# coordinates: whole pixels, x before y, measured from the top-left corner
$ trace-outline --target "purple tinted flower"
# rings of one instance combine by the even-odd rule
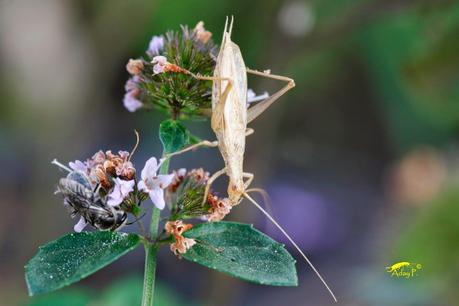
[[[88,166],[87,163],[83,162],[79,161],[81,160],[76,160],[73,162],[69,162],[69,166],[72,170],[76,171],[80,171],[85,172],[88,170]]]
[[[107,204],[111,206],[116,206],[122,203],[124,199],[128,194],[134,190],[135,181],[133,180],[126,181],[116,177],[115,181],[115,185],[112,191],[108,196],[108,199]]]
[[[120,150],[119,149],[118,154],[122,159],[127,160],[129,157],[130,153],[128,151]]]
[[[124,107],[130,112],[134,112],[143,106],[143,103],[139,100],[137,98],[139,91],[138,89],[134,89],[136,90],[132,90],[126,93],[123,100]]]
[[[155,57],[153,56],[159,55],[160,51],[163,49],[164,45],[164,40],[163,36],[153,36],[149,44],[149,46],[146,52],[150,57]]]
[[[136,89],[139,87],[137,87],[140,81],[140,77],[137,75],[134,76],[128,79],[125,85],[125,89],[127,93],[128,92]]]

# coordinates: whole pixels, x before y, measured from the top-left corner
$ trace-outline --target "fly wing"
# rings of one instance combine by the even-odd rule
[[[66,200],[66,202],[77,210],[83,208],[88,209],[92,204],[93,192],[82,184],[72,179],[63,178],[59,180],[58,187],[59,190],[63,195]]]

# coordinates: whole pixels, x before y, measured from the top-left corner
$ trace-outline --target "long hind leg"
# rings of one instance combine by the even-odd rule
[[[266,72],[262,72],[254,70],[247,68],[247,72],[256,75],[287,82],[287,84],[281,89],[275,93],[265,100],[259,103],[248,109],[248,122],[250,122],[256,118],[262,113],[273,103],[289,90],[295,86],[294,80],[290,78],[284,76],[274,75]]]

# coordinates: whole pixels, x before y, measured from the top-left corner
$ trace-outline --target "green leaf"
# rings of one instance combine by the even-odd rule
[[[50,292],[78,281],[111,263],[136,247],[140,244],[140,239],[138,235],[106,231],[99,231],[95,232],[86,232],[69,234],[47,244],[39,248],[39,252],[33,257],[25,267],[26,279],[29,295]]]
[[[198,224],[188,231],[184,233],[184,237],[193,238],[198,242],[182,256],[186,259],[198,263],[205,266],[241,279],[264,285],[287,286],[297,286],[297,277],[295,265],[295,261],[282,244],[275,241],[266,235],[255,229],[251,225],[245,224],[220,221],[222,222],[206,223]]]
[[[166,153],[172,153],[179,150],[183,148],[190,143],[190,133],[188,129],[182,124],[178,121],[173,120],[169,119],[164,121],[160,125],[160,139],[163,145],[164,151]]]

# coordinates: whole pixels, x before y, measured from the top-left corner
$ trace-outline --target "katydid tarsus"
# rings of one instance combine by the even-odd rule
[[[202,141],[177,152],[167,155],[169,157],[189,151],[201,146],[218,147],[226,166],[215,173],[209,178],[206,188],[204,202],[211,185],[219,176],[225,174],[229,177],[228,196],[232,206],[239,204],[243,197],[247,199],[261,211],[283,234],[292,244],[314,271],[336,302],[336,297],[323,278],[308,258],[281,225],[246,192],[254,177],[253,173],[243,172],[243,165],[245,146],[245,137],[255,132],[246,125],[256,118],[281,96],[295,86],[293,79],[286,77],[249,69],[245,65],[239,47],[231,40],[232,18],[229,27],[227,18],[220,50],[217,58],[213,77],[200,76],[187,71],[191,76],[202,80],[213,80],[211,126],[217,137],[217,141]],[[248,108],[247,103],[247,73],[287,82],[284,87],[266,99]]]

